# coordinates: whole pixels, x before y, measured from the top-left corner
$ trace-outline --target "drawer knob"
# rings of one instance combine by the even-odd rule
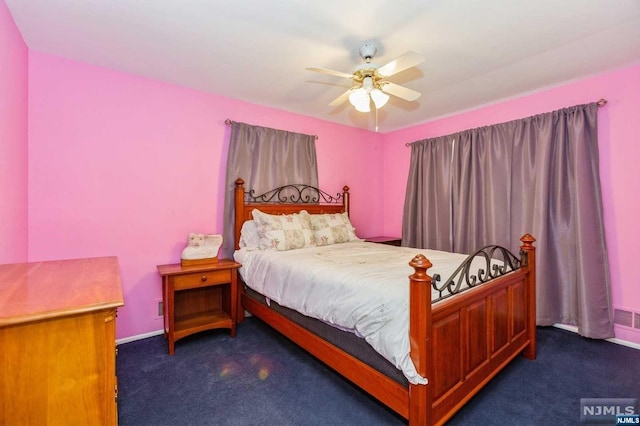
[[[205,275],[204,275],[201,277],[201,281],[204,282],[208,281],[207,280],[207,276]]]

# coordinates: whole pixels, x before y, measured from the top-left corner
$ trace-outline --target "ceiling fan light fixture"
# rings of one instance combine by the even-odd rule
[[[364,112],[365,113],[370,112],[370,107],[369,103],[363,103],[355,106],[355,109],[360,112]]]
[[[370,100],[369,95],[366,90],[362,88],[358,88],[352,92],[349,96],[349,101],[358,111],[363,112],[370,112]]]
[[[379,89],[376,88],[371,90],[370,95],[377,109],[384,107],[388,101],[390,97]]]

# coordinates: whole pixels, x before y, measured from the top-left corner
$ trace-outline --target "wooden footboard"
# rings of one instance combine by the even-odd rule
[[[428,379],[428,384],[403,386],[280,314],[257,302],[240,290],[241,314],[246,310],[264,321],[402,416],[408,419],[411,425],[441,424],[447,421],[495,375],[520,353],[532,360],[536,356],[535,313],[535,257],[534,238],[527,234],[521,238],[521,257],[518,269],[433,304],[431,294],[432,278],[427,274],[432,262],[422,255],[416,256],[410,263],[415,272],[410,277],[410,335],[411,357],[419,374]],[[257,207],[272,214],[291,213],[296,210],[306,209],[311,213],[348,211],[349,192],[347,186],[338,198],[339,205],[316,204],[258,203],[255,196],[246,201],[242,179],[236,180],[235,229],[237,250],[242,223],[251,218],[251,211]]]
[[[431,264],[424,256],[418,256],[410,263],[416,271],[411,277],[410,322],[411,355],[418,372],[430,381],[426,386],[410,385],[410,425],[442,424],[450,418],[493,377],[516,356],[521,353],[527,358],[534,359],[536,355],[535,312],[535,250],[533,246],[534,238],[529,235],[521,237],[522,268],[433,305],[432,309],[420,309],[431,304],[431,278],[426,273]]]

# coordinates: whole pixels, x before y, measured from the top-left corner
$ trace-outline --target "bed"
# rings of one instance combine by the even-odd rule
[[[506,249],[496,246],[485,247],[465,259],[449,278],[445,279],[437,273],[430,276],[428,270],[433,266],[429,258],[420,253],[406,259],[409,269],[406,306],[407,352],[418,379],[399,372],[385,353],[383,357],[352,330],[338,329],[273,301],[243,283],[239,288],[238,323],[243,320],[245,310],[268,324],[409,421],[411,425],[443,424],[449,419],[493,377],[519,354],[530,360],[536,358],[535,313],[535,238],[527,234],[521,238],[520,255],[516,257]],[[235,248],[239,254],[242,227],[245,223],[254,219],[254,210],[267,215],[292,215],[304,211],[311,215],[335,215],[349,212],[350,190],[345,186],[342,193],[332,196],[318,189],[303,185],[289,185],[258,195],[251,190],[245,190],[243,180],[237,178],[235,190]],[[316,256],[330,256],[321,248],[312,248]],[[361,266],[361,271],[380,267],[374,262]],[[385,250],[396,250],[406,254],[410,249],[386,246]],[[344,250],[350,244],[363,247],[365,243],[350,242],[340,246]],[[478,261],[487,263],[485,268],[477,270]],[[280,258],[285,255],[273,252],[270,256]],[[299,282],[310,281],[304,273]],[[398,253],[384,252],[390,258]],[[377,252],[384,249],[380,248],[367,248]],[[297,254],[306,249],[290,251]],[[502,259],[496,266],[494,258]]]

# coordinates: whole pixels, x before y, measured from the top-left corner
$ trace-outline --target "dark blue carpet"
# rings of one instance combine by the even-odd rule
[[[236,339],[230,338],[227,330],[208,331],[177,341],[174,356],[168,356],[165,338],[160,336],[120,345],[117,366],[119,389],[119,425],[132,425],[404,425],[405,421],[254,317],[238,326]],[[579,399],[584,398],[617,397],[640,398],[640,351],[606,342],[582,338],[572,333],[554,328],[538,328],[538,359],[531,362],[519,357],[494,379],[450,421],[450,425],[568,425],[580,423]]]

